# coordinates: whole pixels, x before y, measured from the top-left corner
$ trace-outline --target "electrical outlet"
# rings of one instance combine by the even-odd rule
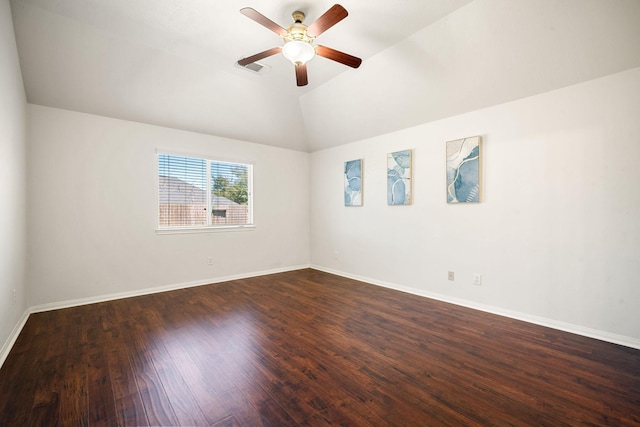
[[[448,273],[448,280],[450,281],[454,281],[454,272],[450,271]]]
[[[207,265],[211,266],[215,264],[214,263],[213,257],[208,257],[207,260]]]
[[[482,275],[478,273],[474,273],[473,284],[479,286],[482,284]]]
[[[12,292],[12,302],[15,304],[17,300],[17,293],[16,289],[13,289]]]

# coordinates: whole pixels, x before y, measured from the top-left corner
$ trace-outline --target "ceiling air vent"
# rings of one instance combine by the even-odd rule
[[[270,70],[270,67],[260,63],[256,62],[250,63],[246,65],[239,65],[236,61],[236,67],[258,74],[264,74]]]

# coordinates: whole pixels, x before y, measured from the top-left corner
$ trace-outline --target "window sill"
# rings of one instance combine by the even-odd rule
[[[189,234],[206,233],[229,232],[253,231],[256,225],[232,225],[230,226],[216,226],[194,227],[186,227],[164,228],[159,228],[155,230],[157,235],[178,234]]]

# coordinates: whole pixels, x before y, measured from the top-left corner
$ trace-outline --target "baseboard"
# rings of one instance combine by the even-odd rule
[[[2,347],[0,351],[0,367],[1,369],[8,355],[24,326],[30,314],[30,310],[28,309],[23,313],[18,322],[11,333],[6,340]]]
[[[97,296],[56,302],[33,306],[29,308],[30,313],[36,313],[78,306],[108,301],[151,294],[181,289],[248,278],[309,268],[311,266],[307,264],[274,269],[234,275],[213,278],[195,281],[141,289],[133,291],[109,294]]]
[[[640,350],[640,339],[616,334],[546,318],[487,305],[430,292],[414,288],[399,286],[399,285],[370,278],[356,275],[312,264],[310,268],[359,281],[416,295],[457,305],[518,320],[567,332]]]

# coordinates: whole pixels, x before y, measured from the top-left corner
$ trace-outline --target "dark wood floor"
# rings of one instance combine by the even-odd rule
[[[151,425],[272,426],[323,425],[385,426],[492,425],[640,425],[640,351],[365,284],[312,270],[296,271],[31,315],[0,372],[0,426]]]

